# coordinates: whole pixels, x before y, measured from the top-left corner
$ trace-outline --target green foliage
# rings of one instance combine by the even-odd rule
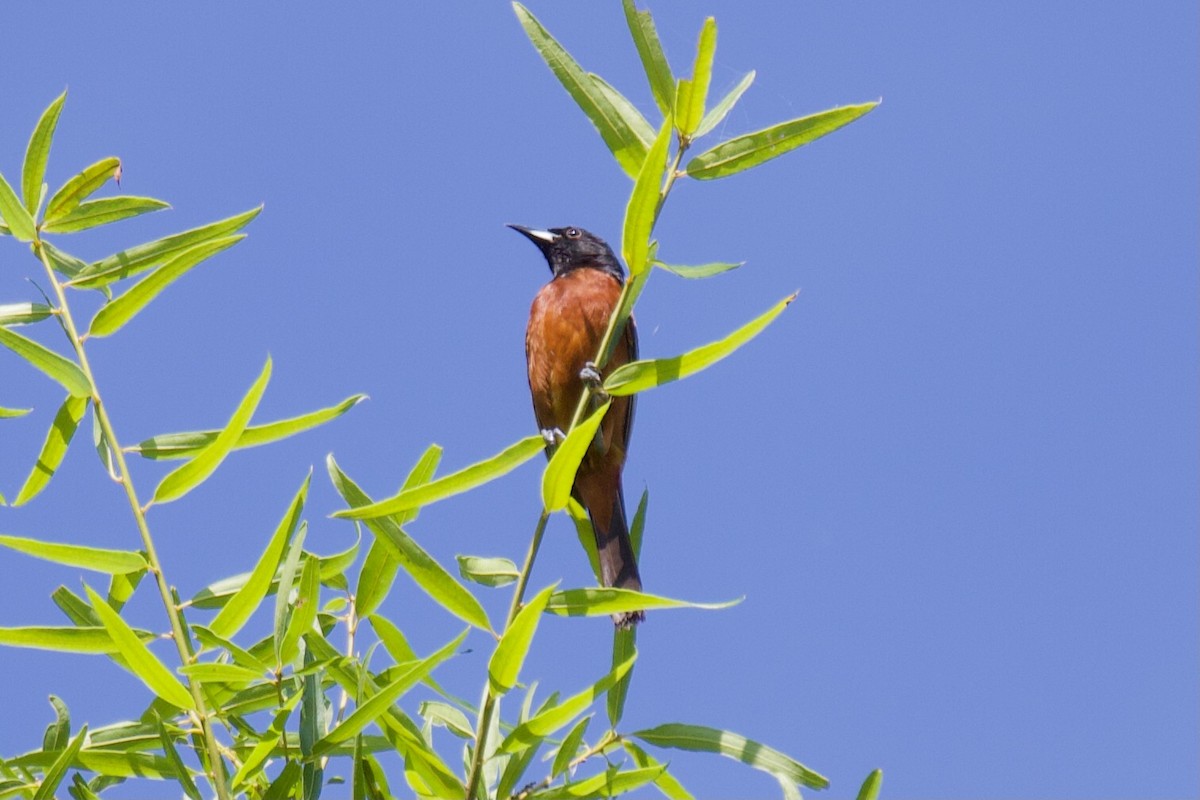
[[[638,650],[636,629],[615,629],[609,672],[569,697],[553,693],[535,707],[531,683],[517,712],[502,720],[500,697],[513,699],[543,616],[604,616],[629,610],[720,609],[738,602],[700,603],[611,588],[550,586],[526,599],[529,579],[550,514],[567,512],[595,569],[595,546],[589,520],[571,494],[576,472],[608,407],[605,397],[634,394],[707,368],[746,344],[780,316],[794,294],[727,336],[674,357],[644,359],[613,370],[600,390],[589,387],[543,472],[538,523],[523,565],[498,555],[457,556],[458,579],[417,542],[409,530],[422,508],[501,478],[547,449],[541,434],[526,436],[492,456],[436,478],[443,451],[433,444],[421,455],[396,494],[375,502],[329,456],[328,476],[346,506],[331,515],[354,525],[360,537],[345,551],[323,557],[307,549],[309,470],[272,533],[262,532],[258,551],[183,604],[169,583],[152,539],[152,507],[183,498],[208,479],[232,452],[285,439],[340,418],[365,398],[357,393],[336,405],[268,423],[253,419],[272,372],[269,358],[223,428],[157,435],[123,448],[113,430],[86,353],[90,340],[122,333],[134,317],[189,271],[237,244],[261,207],[86,262],[49,241],[170,207],[159,199],[120,195],[92,198],[120,175],[120,159],[108,156],[86,167],[50,195],[43,179],[66,93],[45,110],[29,138],[18,191],[0,174],[0,234],[29,244],[53,296],[0,304],[0,343],[68,391],[14,505],[32,502],[47,488],[89,412],[94,446],[106,472],[123,487],[140,539],[138,549],[107,549],[5,532],[1,549],[111,576],[107,596],[85,586],[86,599],[61,586],[50,595],[70,624],[0,627],[0,646],[100,655],[122,667],[148,690],[145,706],[110,726],[73,731],[66,703],[52,696],[53,717],[38,748],[0,761],[0,796],[95,798],[127,779],[173,782],[186,797],[318,798],[326,786],[347,783],[355,800],[409,793],[422,798],[609,798],[652,784],[667,798],[691,798],[668,764],[641,746],[718,753],[771,774],[789,799],[802,787],[823,788],[827,779],[777,750],[729,731],[672,722],[632,733],[619,732]],[[630,274],[594,362],[603,368],[655,266],[691,280],[710,277],[742,266],[728,261],[676,267],[658,260],[654,229],[672,188],[681,178],[714,179],[744,171],[831,132],[870,111],[877,103],[840,107],[720,142],[681,166],[694,141],[716,130],[756,77],[752,71],[714,106],[708,102],[718,29],[710,17],[701,28],[690,77],[674,76],[649,12],[623,0],[623,13],[661,119],[654,125],[615,87],[585,70],[525,7],[513,4],[518,20],[534,47],[590,121],[632,184],[620,245]],[[384,606],[390,587],[401,571],[429,597],[431,609],[471,626],[436,651],[420,657]],[[432,674],[465,647],[469,635],[492,646],[479,706],[448,693]],[[170,631],[168,638],[129,626],[122,608],[143,583],[157,589]],[[179,461],[143,503],[124,455]],[[53,317],[66,335],[62,353],[13,330]],[[84,331],[75,324],[70,292],[99,289],[105,300]],[[503,625],[494,625],[477,594],[512,585],[512,600]],[[643,493],[630,530],[636,553],[645,534],[648,493]],[[876,799],[882,775],[875,770],[861,787],[860,800]],[[380,767],[384,753],[397,753],[404,768],[390,776]],[[265,637],[248,635],[255,615],[272,620]],[[596,734],[594,708],[603,698],[609,725]],[[543,747],[548,775],[530,779]],[[0,408],[0,419],[23,418],[30,410]]]

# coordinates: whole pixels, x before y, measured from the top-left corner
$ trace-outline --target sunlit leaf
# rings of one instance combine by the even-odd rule
[[[503,633],[489,661],[488,668],[489,683],[493,695],[499,696],[505,694],[516,684],[519,674],[546,605],[557,585],[555,584],[544,589],[526,603]]]
[[[264,679],[264,673],[250,668],[233,664],[209,662],[184,665],[178,669],[179,674],[205,683],[250,684]]]
[[[25,207],[3,175],[0,173],[0,218],[4,221],[9,232],[19,241],[25,242],[32,241],[37,235],[36,226],[32,215]]]
[[[633,674],[632,668],[610,689],[606,697],[606,709],[611,728],[615,730],[623,717],[624,706]],[[637,627],[633,626],[614,626],[611,664],[615,667],[632,657],[636,652]]]
[[[569,800],[587,798],[610,798],[632,791],[656,780],[666,769],[665,764],[656,767],[628,770],[619,770],[613,766],[603,773],[560,786],[548,788],[531,795],[531,799],[544,800]]]
[[[176,748],[174,740],[161,718],[155,718],[159,732],[159,738],[165,758],[172,768],[183,792],[191,800],[204,800],[192,777],[190,772],[183,762]]]
[[[299,761],[288,760],[281,771],[270,784],[262,795],[262,800],[285,800],[291,796],[293,788],[301,778],[302,768]]]
[[[157,487],[153,498],[155,503],[166,503],[182,497],[209,477],[231,451],[247,426],[251,417],[256,409],[271,376],[272,362],[269,356],[262,370],[252,386],[243,398],[225,428],[211,444],[186,463],[165,476]]]
[[[668,117],[664,122],[653,145],[641,164],[625,212],[622,240],[622,254],[631,276],[640,275],[650,269],[649,258],[649,240],[656,221],[661,197],[661,190],[673,129],[672,119]]]
[[[36,216],[41,195],[45,172],[52,141],[67,93],[63,91],[41,115],[28,144],[22,171],[22,193],[27,211],[32,216]]]
[[[232,659],[234,664],[254,670],[259,674],[266,674],[268,670],[266,663],[248,651],[238,646],[228,639],[220,636],[207,627],[192,623],[190,628],[202,645],[206,648],[225,650]]]
[[[16,409],[4,407],[0,407],[0,419],[7,418],[16,418],[24,416],[30,413],[33,409]]]
[[[612,106],[615,112],[620,115],[624,123],[641,141],[647,151],[655,139],[656,131],[632,102],[623,95],[600,76],[593,73],[588,73],[588,77],[592,82],[595,88],[605,97]]]
[[[301,701],[301,695],[298,691],[290,697],[275,714],[271,724],[260,739],[258,743],[243,760],[241,765],[231,781],[231,787],[236,793],[245,790],[247,780],[257,775],[260,767],[278,746],[280,737],[284,732],[287,721],[295,707]]]
[[[528,37],[552,71],[596,128],[624,171],[632,177],[636,176],[646,153],[645,145],[621,114],[616,110],[604,92],[596,87],[587,74],[573,58],[523,5],[514,2],[514,9]]]
[[[727,608],[742,602],[742,598],[719,603],[698,603],[662,597],[631,590],[605,587],[593,587],[559,591],[552,595],[546,609],[548,613],[564,616],[601,616],[641,610],[683,608],[714,610]]]
[[[50,199],[46,207],[45,222],[51,224],[60,220],[73,210],[84,200],[116,176],[120,166],[120,159],[113,157],[107,157],[89,166],[66,182]]]
[[[117,652],[117,648],[105,627],[95,626],[86,627],[78,626],[27,626],[25,627],[0,628],[0,645],[64,652],[101,654]],[[143,642],[153,639],[153,633],[138,630],[137,635]]]
[[[676,124],[682,136],[690,138],[699,127],[703,119],[712,70],[712,65],[716,44],[716,25],[713,17],[707,17],[704,23],[699,38],[692,74],[686,94],[681,94],[682,104],[677,104],[675,111]]]
[[[793,294],[779,302],[766,312],[724,338],[675,357],[650,360],[640,360],[626,364],[613,371],[604,382],[604,389],[611,395],[617,396],[633,394],[683,378],[702,370],[724,358],[751,340],[770,324],[796,298]]]
[[[538,713],[515,728],[503,741],[499,751],[506,753],[515,753],[552,734],[564,727],[581,714],[614,685],[633,665],[635,657],[631,658],[615,668],[592,686],[554,706]]]
[[[633,0],[623,0],[623,7],[627,23],[657,105],[664,116],[672,116],[675,88],[675,82],[649,11],[637,11]]]
[[[235,450],[258,446],[281,440],[311,429],[342,416],[350,409],[367,398],[366,394],[355,394],[336,405],[295,417],[264,424],[248,426],[234,445]],[[221,431],[208,430],[202,431],[164,434],[152,437],[124,450],[149,459],[175,459],[192,457],[209,445],[216,439]]]
[[[130,670],[156,695],[174,706],[191,711],[196,711],[195,701],[190,692],[150,650],[133,629],[91,588],[85,586],[90,603]]]
[[[50,694],[49,701],[55,712],[55,721],[48,726],[43,738],[43,750],[60,750],[68,746],[70,738],[70,713],[65,703],[58,697]]]
[[[54,312],[50,306],[40,303],[15,303],[13,304],[0,304],[0,326],[22,325],[38,322],[48,317]]]
[[[856,800],[877,800],[882,784],[882,770],[876,769],[869,774],[861,786]]]
[[[458,563],[460,575],[464,578],[473,582],[492,587],[502,587],[513,583],[519,576],[519,571],[514,562],[507,558],[467,556],[458,555],[456,559]]]
[[[441,701],[424,701],[420,705],[418,714],[433,724],[444,727],[455,735],[465,739],[472,739],[474,735],[473,727],[464,713],[455,707]]]
[[[6,328],[0,327],[0,344],[16,353],[36,368],[60,384],[75,397],[88,397],[91,393],[90,384],[86,376],[76,363],[37,343]]]
[[[78,545],[48,542],[26,538],[4,535],[0,535],[0,545],[31,556],[56,563],[83,568],[110,574],[122,574],[146,569],[148,565],[142,554],[137,552],[106,549]]]
[[[281,563],[275,596],[274,607],[272,640],[277,668],[281,669],[291,659],[284,659],[281,651],[288,616],[289,602],[297,572],[303,552],[303,547],[307,532],[307,522],[301,521],[299,528],[291,539],[286,553]]]
[[[750,87],[756,76],[756,71],[751,71],[745,75],[739,83],[714,106],[706,112],[699,126],[692,134],[693,138],[698,138],[707,134],[720,124],[732,109],[743,93]]]
[[[547,512],[554,512],[564,509],[570,497],[577,470],[611,404],[610,400],[602,405],[570,431],[565,440],[558,445],[544,470],[541,485],[542,501]]]
[[[87,748],[82,750],[74,760],[79,767],[103,775],[121,778],[174,779],[174,774],[168,761],[160,756],[147,753]],[[11,768],[22,769],[44,769],[50,766],[58,754],[39,750],[5,760],[6,765]]]
[[[704,180],[719,178],[746,170],[815,140],[859,118],[876,107],[878,102],[840,107],[775,125],[769,128],[736,137],[720,144],[692,159],[686,166],[686,173],[691,177]]]
[[[737,760],[776,776],[784,777],[794,783],[817,789],[826,788],[829,783],[827,779],[777,750],[732,732],[701,726],[674,723],[670,723],[630,734],[654,746],[696,751],[717,753]]]
[[[670,772],[664,771],[654,782],[657,788],[670,800],[694,800],[693,795],[686,790]],[[637,766],[642,768],[659,766],[661,762],[651,756],[637,744],[625,738],[622,742],[623,748],[628,752]]]
[[[75,434],[79,423],[85,413],[89,401],[88,397],[68,396],[60,407],[49,429],[36,462],[25,482],[13,502],[13,506],[21,506],[36,497],[48,484],[60,465]]]
[[[741,267],[746,262],[713,262],[705,264],[692,266],[671,265],[656,260],[653,265],[684,278],[695,279],[705,278]]]
[[[587,555],[590,565],[598,583],[601,582],[601,578],[598,554],[596,544],[594,530],[587,512],[577,500],[570,498],[567,504],[566,509],[575,527],[578,540]]]
[[[298,590],[291,615],[280,646],[281,662],[286,664],[295,660],[299,654],[298,643],[301,636],[313,628],[319,606],[320,583],[319,562],[313,557],[306,560],[297,586]]]
[[[43,775],[40,786],[33,796],[33,800],[53,800],[60,784],[82,749],[87,736],[88,730],[85,724],[67,747],[57,755],[54,761]]]
[[[124,195],[82,202],[71,211],[43,225],[43,232],[55,234],[76,232],[153,212],[170,208],[168,203],[153,198]]]
[[[355,519],[369,519],[391,515],[401,511],[420,507],[472,489],[506,474],[543,451],[546,441],[539,435],[533,435],[519,441],[492,457],[415,488],[403,490],[393,497],[366,505],[334,512],[333,517]]]
[[[577,755],[592,717],[588,716],[579,720],[563,739],[552,763],[551,775],[556,777],[567,771],[571,763]]]

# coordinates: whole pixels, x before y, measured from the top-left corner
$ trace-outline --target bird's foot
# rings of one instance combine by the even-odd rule
[[[603,389],[603,380],[595,364],[589,361],[585,363],[579,374],[582,382],[592,391],[594,396],[601,402],[607,401],[608,397],[607,393]]]
[[[547,446],[552,448],[555,447],[560,443],[565,440],[566,436],[560,428],[553,428],[551,429],[542,429],[540,432]]]

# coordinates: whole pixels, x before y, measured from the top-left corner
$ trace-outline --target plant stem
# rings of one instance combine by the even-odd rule
[[[589,748],[581,755],[570,762],[565,772],[569,773],[587,760],[602,752],[615,743],[620,742],[622,737],[618,734],[610,730],[605,733],[596,744]],[[513,797],[513,800],[524,800],[532,794],[551,785],[556,776],[552,774],[537,783],[525,787]]]
[[[94,414],[116,462],[118,482],[123,486],[146,554],[149,572],[153,575],[170,622],[171,629],[181,662],[186,665],[191,661],[190,642],[182,615],[173,599],[172,590],[166,579],[122,449],[100,394],[80,335],[73,319],[63,286],[60,282],[39,239],[34,242],[35,253],[43,265],[57,297],[61,321],[89,384]],[[195,704],[197,721],[202,733],[209,760],[207,776],[214,788],[219,800],[230,800],[219,744],[212,729],[212,717],[208,711],[200,682],[189,677],[187,683]]]
[[[473,800],[480,780],[487,742],[487,738],[497,698],[488,685],[479,714],[476,727],[475,747],[466,787],[466,800]],[[536,525],[526,558],[515,588],[504,628],[505,632],[519,612],[537,554],[540,547],[549,517],[549,512],[543,510]]]

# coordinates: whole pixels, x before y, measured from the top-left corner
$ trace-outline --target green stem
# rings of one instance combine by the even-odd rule
[[[474,752],[466,786],[465,797],[469,800],[474,800],[481,776],[488,735],[497,698],[492,692],[489,686],[485,691],[485,696],[477,720]],[[515,588],[504,628],[506,632],[520,610],[531,572],[538,553],[549,517],[549,513],[543,509],[536,526],[526,558]]]
[[[173,599],[172,590],[165,577],[145,516],[143,507],[139,501],[126,460],[105,405],[102,401],[93,372],[69,306],[63,286],[60,282],[39,239],[34,242],[35,252],[45,269],[58,301],[60,318],[83,371],[89,383],[94,414],[116,462],[118,481],[123,487],[145,550],[150,572],[154,577],[171,625],[172,634],[182,663],[187,664],[191,659],[190,642],[182,615]],[[196,717],[204,739],[209,761],[208,776],[220,800],[230,800],[218,742],[212,729],[212,716],[208,710],[200,682],[193,678],[188,678],[187,683],[196,707]]]

